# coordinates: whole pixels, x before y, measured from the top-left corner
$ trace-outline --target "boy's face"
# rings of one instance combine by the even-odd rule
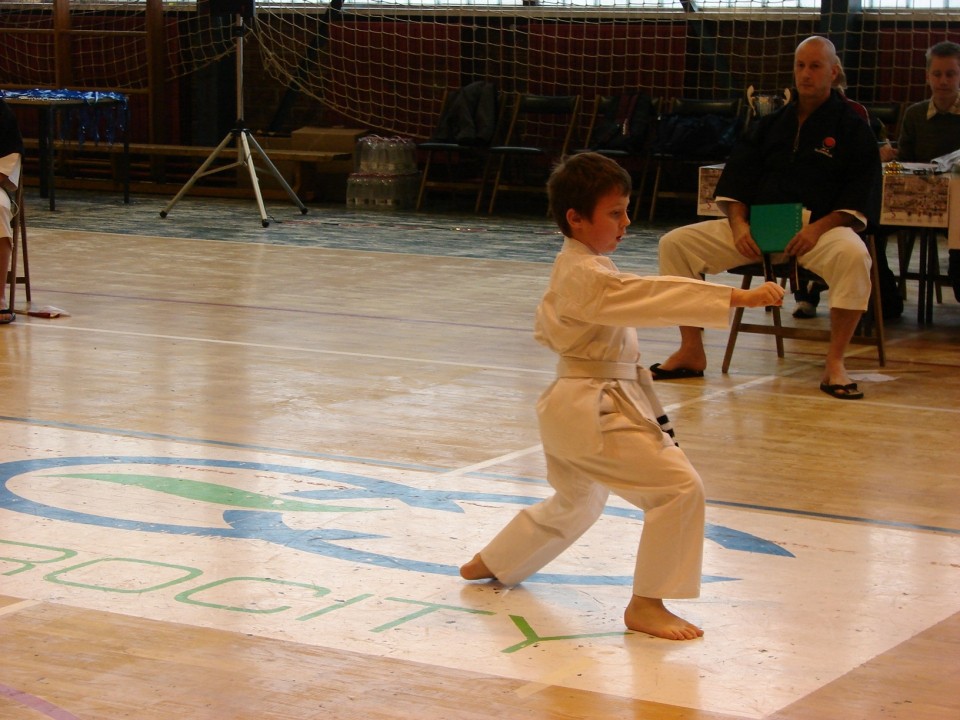
[[[625,235],[626,228],[631,224],[628,212],[630,198],[617,190],[599,198],[591,217],[584,217],[572,209],[567,211],[567,219],[571,227],[573,238],[586,245],[598,254],[608,254],[614,252]]]
[[[932,56],[927,73],[927,80],[932,92],[932,98],[938,107],[945,109],[952,105],[960,93],[960,60],[954,56],[946,57]]]

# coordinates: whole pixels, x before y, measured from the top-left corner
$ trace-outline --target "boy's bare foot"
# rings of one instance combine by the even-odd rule
[[[700,628],[675,615],[665,608],[662,600],[657,598],[650,598],[634,595],[624,613],[624,622],[629,629],[666,639],[677,640],[687,640],[702,637],[704,633]]]
[[[467,580],[494,579],[495,577],[485,564],[478,553],[469,561],[460,567],[460,573],[461,577]]]

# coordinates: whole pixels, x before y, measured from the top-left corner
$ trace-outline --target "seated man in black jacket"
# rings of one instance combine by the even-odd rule
[[[871,289],[869,251],[857,233],[878,215],[881,186],[881,166],[876,140],[869,126],[832,86],[840,68],[834,45],[824,37],[814,36],[801,41],[795,52],[795,100],[781,109],[762,118],[734,148],[717,185],[717,200],[727,217],[678,228],[660,238],[660,273],[695,278],[761,259],[761,253],[750,230],[750,206],[758,204],[801,203],[810,217],[787,245],[786,254],[797,256],[799,264],[824,277],[830,288],[831,339],[819,389],[838,399],[858,399],[864,396],[846,371],[844,356],[860,318],[867,307]],[[702,376],[707,363],[700,328],[680,327],[681,347],[664,362],[651,367],[655,380]]]

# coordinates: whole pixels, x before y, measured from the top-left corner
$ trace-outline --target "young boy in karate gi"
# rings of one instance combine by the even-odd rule
[[[608,257],[625,237],[631,188],[630,175],[614,161],[595,153],[581,153],[565,159],[553,171],[547,185],[551,215],[565,235],[548,286],[536,313],[535,338],[559,355],[557,378],[539,398],[537,410],[552,497],[519,512],[486,547],[459,569],[467,580],[495,579],[506,585],[518,584],[561,554],[597,520],[611,491],[645,511],[634,575],[633,594],[623,617],[628,628],[666,639],[683,640],[702,636],[702,629],[667,610],[663,598],[695,598],[700,590],[705,504],[701,479],[673,438],[665,415],[654,394],[649,371],[641,366],[636,327],[664,327],[682,324],[722,328],[728,325],[731,307],[780,305],[784,290],[773,282],[750,290],[668,276],[643,277],[619,271]]]

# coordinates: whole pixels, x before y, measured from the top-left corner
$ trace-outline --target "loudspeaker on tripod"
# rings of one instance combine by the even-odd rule
[[[255,0],[208,0],[209,13],[214,16],[231,16],[240,15],[246,20],[253,19],[255,8]]]
[[[243,123],[243,48],[244,34],[241,16],[252,17],[254,0],[207,0],[210,12],[233,13],[237,20],[233,35],[236,45],[236,104],[238,121],[236,125],[210,154],[194,174],[160,213],[161,218],[166,218],[170,210],[193,186],[201,177],[243,166],[248,170],[261,218],[262,227],[267,227],[269,223],[261,192],[254,159],[254,152],[266,166],[274,178],[300,210],[301,214],[306,214],[308,210],[264,151],[250,131]],[[235,145],[236,161],[227,164],[213,165],[217,158],[231,143]]]

